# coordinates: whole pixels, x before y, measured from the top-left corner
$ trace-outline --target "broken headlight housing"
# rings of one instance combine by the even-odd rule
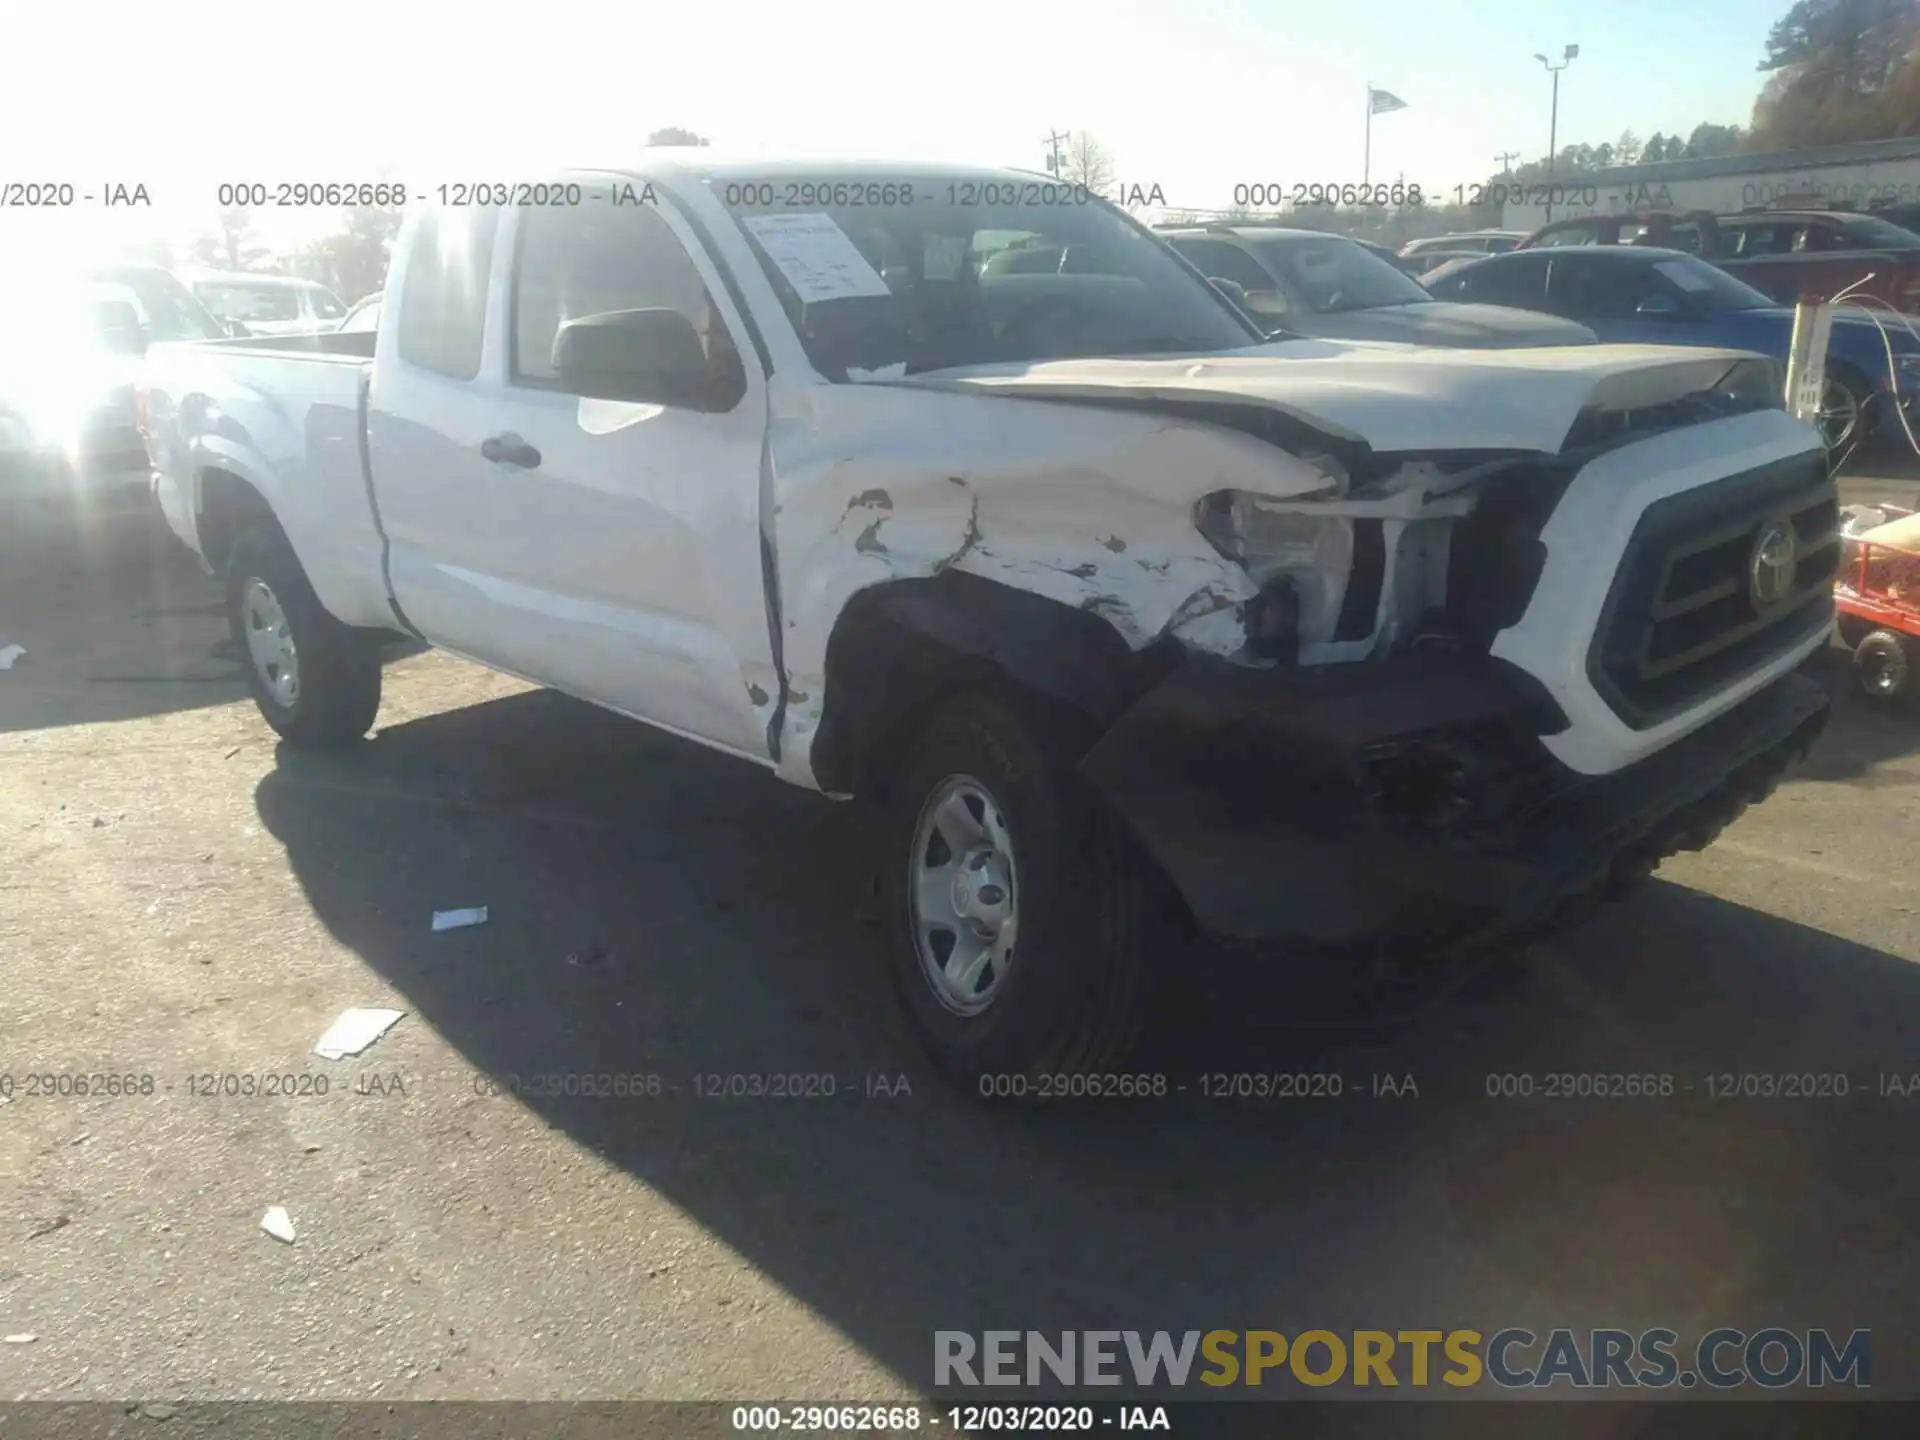
[[[1353,560],[1353,523],[1346,517],[1306,513],[1252,492],[1227,490],[1210,493],[1196,504],[1194,526],[1222,557],[1239,564],[1263,591],[1282,583],[1291,588],[1297,603],[1297,627],[1301,640],[1324,641],[1332,637],[1339,616]]]

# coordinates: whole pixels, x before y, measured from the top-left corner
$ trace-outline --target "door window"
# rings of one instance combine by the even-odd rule
[[[487,290],[498,214],[498,207],[445,208],[428,212],[418,226],[411,244],[398,317],[398,349],[402,361],[457,379],[470,381],[478,376],[484,339]]]
[[[1459,286],[1464,300],[1520,308],[1545,309],[1547,257],[1534,255],[1531,251],[1481,262],[1459,276]]]
[[[529,209],[522,215],[515,267],[512,334],[512,378],[517,385],[563,389],[554,360],[555,339],[564,324],[589,316],[641,310],[671,310],[687,318],[708,360],[718,371],[740,371],[739,358],[721,315],[684,246],[653,205],[612,205],[589,189],[582,206]]]
[[[1207,277],[1227,280],[1238,284],[1248,292],[1275,289],[1276,283],[1251,256],[1225,241],[1183,237],[1172,242],[1174,248]]]
[[[1554,314],[1579,320],[1616,320],[1633,318],[1639,305],[1653,290],[1648,267],[1637,264],[1610,263],[1600,256],[1574,255],[1554,259],[1547,288],[1547,306]]]

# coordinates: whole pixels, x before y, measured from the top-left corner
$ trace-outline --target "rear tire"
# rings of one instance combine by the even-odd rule
[[[228,610],[233,643],[246,671],[248,686],[265,720],[288,742],[306,749],[334,749],[356,742],[371,728],[379,707],[382,676],[376,637],[343,624],[323,609],[286,537],[276,525],[262,522],[240,533],[230,548],[227,573]]]
[[[1854,651],[1853,663],[1855,678],[1862,694],[1875,704],[1890,707],[1909,703],[1912,692],[1913,659],[1910,641],[1904,636],[1891,630],[1881,629],[1872,632],[1860,640]]]
[[[1052,1077],[1111,1071],[1138,1038],[1149,993],[1152,940],[1165,892],[1157,870],[1072,767],[1077,753],[1046,711],[1013,698],[966,691],[940,701],[888,790],[882,881],[891,980],[912,1028],[944,1076],[981,1098],[1050,1099],[1059,1089]]]

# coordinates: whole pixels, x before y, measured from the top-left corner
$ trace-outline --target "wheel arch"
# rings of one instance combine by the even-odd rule
[[[247,479],[231,470],[211,466],[200,472],[196,498],[195,527],[202,557],[215,574],[224,573],[234,539],[251,524],[266,522],[285,532],[272,506],[260,489]]]
[[[1180,648],[1169,639],[1135,652],[1111,625],[1096,614],[964,572],[947,571],[935,576],[892,581],[858,592],[838,616],[825,651],[826,688],[810,759],[816,780],[829,793],[865,794],[884,789],[888,773],[934,705],[944,696],[973,687],[1015,691],[1083,723],[1090,741],[1180,660]]]

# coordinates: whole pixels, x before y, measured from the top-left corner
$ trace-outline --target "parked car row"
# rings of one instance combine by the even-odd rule
[[[1849,287],[1905,311],[1920,311],[1920,235],[1880,215],[1813,209],[1759,208],[1725,216],[1705,212],[1639,211],[1571,218],[1546,225],[1523,240],[1517,249],[1628,245],[1679,250],[1699,256],[1765,293],[1777,303],[1792,304],[1805,293],[1827,298]]]
[[[1380,340],[1453,347],[1478,348],[1591,343],[1596,336],[1584,327],[1543,313],[1521,314],[1493,305],[1442,303],[1392,263],[1347,236],[1275,225],[1219,225],[1161,230],[1172,247],[1210,279],[1232,286],[1229,293],[1270,332],[1348,339]]]
[[[14,504],[68,496],[84,497],[89,503],[114,504],[146,491],[151,467],[136,423],[135,384],[143,354],[154,342],[220,339],[231,334],[173,274],[155,265],[103,266],[72,274],[10,272],[0,279],[0,499]]]
[[[217,318],[244,326],[247,333],[258,335],[282,335],[318,332],[335,328],[347,313],[347,307],[330,288],[307,279],[240,272],[188,272],[186,279],[197,297]]]
[[[135,384],[145,352],[153,343],[304,334],[339,327],[371,330],[377,314],[377,294],[349,311],[329,288],[307,280],[255,274],[190,271],[180,275],[158,265],[128,263],[53,273],[11,273],[0,280],[0,499],[13,503],[56,501],[114,506],[146,500],[152,470],[137,427]]]
[[[1515,308],[1529,314],[1544,312],[1587,326],[1604,342],[1745,349],[1786,364],[1796,313],[1722,269],[1678,250],[1635,245],[1622,247],[1530,248],[1454,263],[1425,278],[1427,291],[1441,300]],[[1841,311],[1834,315],[1826,358],[1825,395],[1817,422],[1830,452],[1840,455],[1898,425],[1894,410],[1910,410],[1920,386],[1920,342],[1900,324],[1877,324],[1869,316]]]

